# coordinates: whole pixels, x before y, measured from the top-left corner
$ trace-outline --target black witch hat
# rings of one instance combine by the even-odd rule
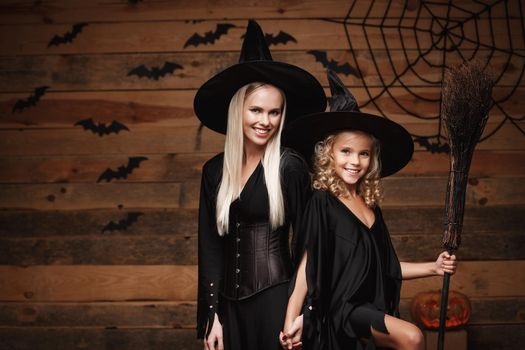
[[[412,138],[404,127],[386,118],[370,114],[360,112],[357,102],[354,97],[333,71],[328,71],[328,78],[332,96],[330,104],[330,112],[317,113],[301,117],[290,124],[283,137],[283,143],[287,146],[295,149],[299,152],[308,160],[312,160],[315,144],[331,134],[346,130],[356,130],[365,132],[374,136],[380,143],[381,176],[385,177],[393,174],[402,169],[411,159],[414,148]]]
[[[323,89],[319,82],[308,72],[298,67],[282,62],[273,61],[261,28],[255,21],[249,20],[246,33],[242,47],[239,62],[214,76],[202,85],[197,92],[194,101],[194,109],[197,116],[205,126],[225,135],[227,127],[227,117],[230,100],[240,87],[253,82],[259,82],[268,83],[281,89],[286,94],[286,124],[303,115],[324,111],[326,107],[326,97]]]

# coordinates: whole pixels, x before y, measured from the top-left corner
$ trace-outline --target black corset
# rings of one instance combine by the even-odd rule
[[[231,232],[225,235],[225,261],[222,293],[226,298],[237,300],[246,298],[269,287],[288,281],[291,275],[292,266],[288,243],[287,224],[270,233],[269,223],[246,224],[242,223],[233,223]]]

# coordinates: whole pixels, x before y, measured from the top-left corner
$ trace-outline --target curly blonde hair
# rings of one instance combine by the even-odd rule
[[[314,158],[314,171],[312,185],[314,189],[327,191],[338,197],[346,197],[349,193],[344,181],[336,174],[333,163],[333,146],[337,138],[343,131],[327,136],[324,140],[320,141],[315,145]],[[381,168],[380,155],[380,144],[378,140],[370,134],[359,131],[349,130],[347,131],[362,133],[368,135],[372,140],[372,145],[369,168],[365,174],[359,181],[357,185],[357,193],[363,197],[367,206],[372,208],[378,205],[382,199],[382,189],[380,179]]]

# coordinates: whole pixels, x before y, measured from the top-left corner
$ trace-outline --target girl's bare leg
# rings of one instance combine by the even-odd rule
[[[402,320],[385,314],[385,325],[390,334],[383,333],[371,328],[371,332],[377,346],[391,348],[399,350],[424,350],[424,338],[420,329],[411,323]]]

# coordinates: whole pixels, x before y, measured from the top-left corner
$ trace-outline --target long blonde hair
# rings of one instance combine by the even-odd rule
[[[219,235],[223,236],[229,230],[229,213],[231,203],[240,195],[241,189],[242,167],[244,155],[243,111],[246,98],[257,89],[268,84],[258,82],[254,82],[241,87],[232,98],[229,105],[227,131],[225,142],[223,169],[222,179],[218,191],[216,207],[216,222]],[[262,160],[265,181],[268,193],[269,207],[269,219],[271,228],[275,229],[283,224],[285,219],[284,202],[281,185],[280,168],[280,161],[281,135],[285,119],[286,103],[284,92],[277,88],[283,99],[283,105],[280,124],[278,130],[268,142],[265,148]]]
[[[315,145],[314,161],[313,188],[315,189],[328,191],[337,197],[348,195],[348,191],[343,180],[336,174],[333,164],[333,146],[337,138],[343,131],[328,136],[323,140],[319,142]],[[357,185],[357,193],[363,197],[367,206],[374,207],[380,203],[382,199],[382,191],[380,179],[381,168],[380,155],[380,143],[374,136],[367,133],[362,132],[370,137],[372,141],[372,145],[369,168],[365,174],[359,181]],[[360,132],[362,131],[346,130],[352,132]]]

